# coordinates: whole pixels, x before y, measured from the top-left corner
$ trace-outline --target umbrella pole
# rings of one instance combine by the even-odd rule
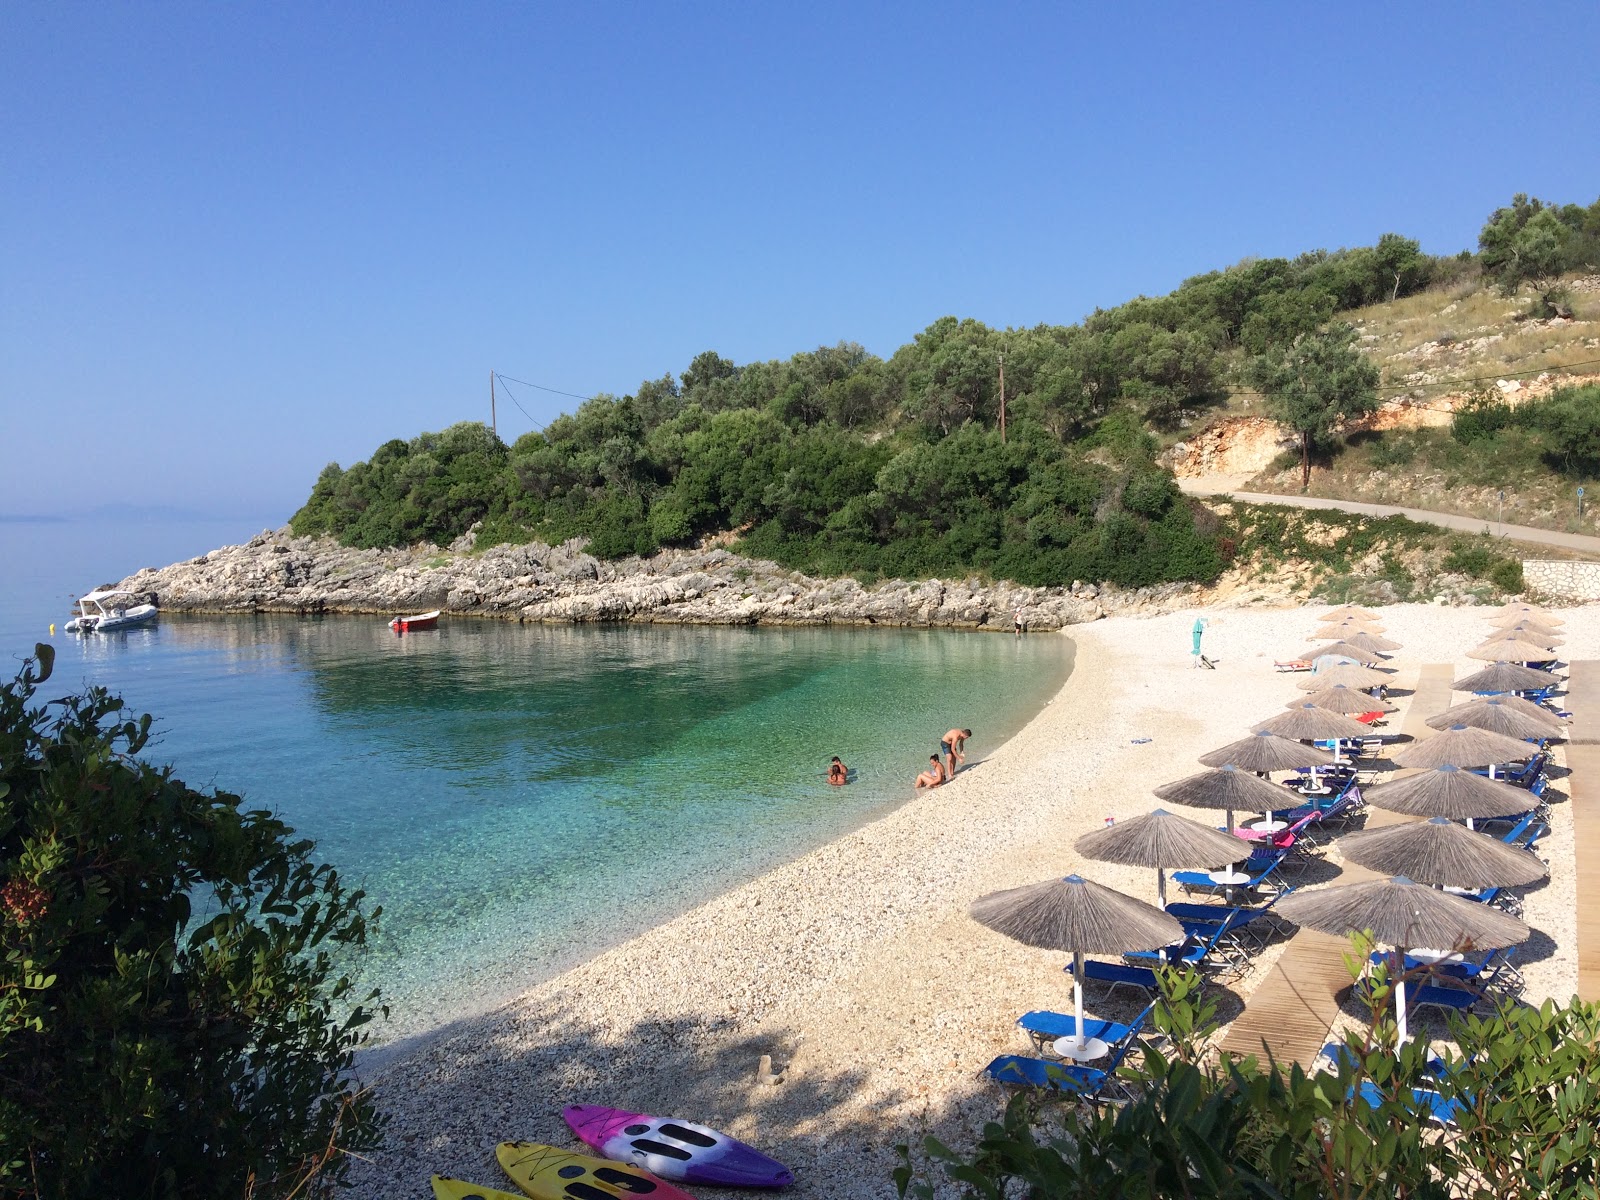
[[[1085,1046],[1085,1022],[1082,987],[1083,955],[1082,951],[1074,951],[1074,997],[1077,1043],[1078,1050],[1082,1052]]]
[[[1164,911],[1167,903],[1166,892],[1166,880],[1163,868],[1158,867],[1158,897],[1160,906]]]
[[[1397,952],[1394,957],[1394,963],[1396,970],[1394,991],[1397,1016],[1398,1038],[1398,1047],[1403,1047],[1408,1039],[1408,1034],[1403,957]]]
[[[1235,818],[1234,811],[1231,807],[1226,810],[1227,833],[1232,834],[1235,830]]]

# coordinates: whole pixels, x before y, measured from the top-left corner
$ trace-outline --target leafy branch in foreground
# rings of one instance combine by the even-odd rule
[[[377,911],[365,912],[363,894],[311,859],[312,844],[266,811],[244,809],[238,795],[199,792],[137,758],[150,736],[151,717],[134,717],[102,688],[37,706],[36,691],[48,678],[54,653],[44,644],[0,693],[0,1192],[29,1196],[284,1197],[322,1194],[343,1179],[351,1155],[377,1146],[383,1127],[370,1095],[350,1075],[378,994],[357,997],[334,956],[362,944]]]
[[[1120,1072],[1130,1097],[1125,1104],[1093,1106],[1039,1090],[1019,1092],[967,1153],[928,1138],[922,1150],[967,1196],[995,1200],[1013,1196],[1054,1200],[1182,1197],[1197,1200],[1376,1198],[1495,1200],[1594,1196],[1594,1165],[1600,1153],[1600,1006],[1574,1001],[1569,1007],[1506,1005],[1492,1017],[1451,1021],[1457,1049],[1439,1053],[1417,1040],[1397,1048],[1392,1023],[1380,1017],[1370,1036],[1351,1035],[1340,1049],[1335,1069],[1315,1074],[1269,1061],[1218,1062],[1195,1053],[1214,1026],[1192,974],[1172,973],[1164,981],[1157,1022],[1170,1039],[1165,1051],[1145,1043],[1141,1062]],[[895,1175],[900,1197],[933,1200],[936,1183],[914,1169],[907,1146]],[[1374,997],[1383,995],[1388,983],[1380,969],[1372,983]]]

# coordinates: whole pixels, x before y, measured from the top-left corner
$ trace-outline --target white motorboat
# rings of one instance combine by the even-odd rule
[[[79,615],[65,623],[65,631],[76,633],[107,632],[147,624],[154,621],[158,614],[157,605],[150,603],[126,603],[138,599],[146,594],[113,589],[93,591],[79,600]]]

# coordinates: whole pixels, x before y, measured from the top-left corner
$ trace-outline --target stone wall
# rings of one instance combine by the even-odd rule
[[[1525,585],[1529,591],[1551,596],[1586,601],[1600,600],[1600,562],[1555,560],[1524,560],[1523,567]]]

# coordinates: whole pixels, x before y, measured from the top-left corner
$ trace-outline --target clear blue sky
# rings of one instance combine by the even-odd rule
[[[489,369],[575,393],[626,392],[712,348],[742,363],[849,339],[885,356],[943,313],[1003,326],[1060,323],[1243,258],[1366,243],[1393,229],[1440,253],[1472,246],[1485,215],[1517,191],[1586,204],[1600,194],[1600,5],[1222,5],[638,4],[12,3],[0,7],[0,514],[71,511],[88,492],[181,507],[288,517],[324,463],[362,459],[384,440],[487,415]],[[539,422],[575,402],[518,387],[521,401]],[[508,442],[531,424],[508,402],[499,410]]]

